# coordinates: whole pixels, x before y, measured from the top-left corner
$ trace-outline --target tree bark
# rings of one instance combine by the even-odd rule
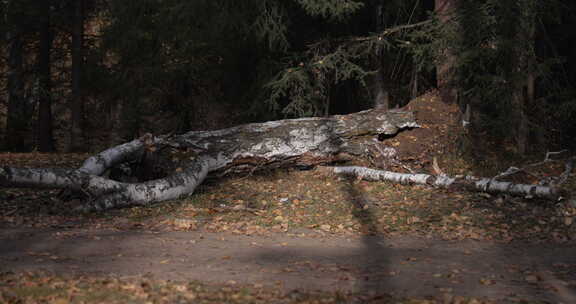
[[[443,58],[439,58],[436,67],[437,86],[439,90],[442,100],[446,103],[453,103],[457,101],[457,96],[456,89],[453,82],[453,70],[456,59],[452,49],[448,48],[441,50]],[[435,12],[441,22],[447,27],[452,21],[452,19],[458,0],[435,0]]]
[[[9,29],[6,34],[9,45],[7,86],[8,98],[7,116],[5,138],[5,148],[10,151],[16,151],[21,152],[29,150],[25,144],[25,135],[27,127],[26,106],[24,98],[23,63],[22,55],[24,50],[22,39],[20,33],[15,29]]]
[[[494,193],[504,193],[512,195],[550,199],[556,200],[561,196],[562,192],[555,188],[551,187],[527,184],[517,184],[510,182],[505,182],[490,178],[480,178],[472,176],[464,176],[456,178],[445,175],[413,174],[399,173],[362,167],[327,167],[321,169],[330,173],[356,176],[356,178],[371,181],[389,181],[404,184],[418,184],[427,185],[440,188],[446,188],[454,190],[462,189],[470,191]]]
[[[388,110],[390,107],[389,93],[386,87],[386,82],[383,69],[384,51],[382,45],[378,45],[373,58],[375,71],[373,76],[373,87],[372,89],[374,108]],[[375,16],[375,30],[379,33],[383,31],[384,27],[384,5],[383,1],[378,1],[376,5]]]
[[[512,121],[514,130],[511,134],[516,144],[516,150],[518,154],[525,155],[528,149],[530,128],[527,113],[528,99],[533,98],[534,90],[532,81],[534,76],[533,72],[534,32],[535,24],[536,0],[506,2],[502,2],[501,12],[499,17],[505,21],[500,26],[506,29],[502,31],[503,39],[509,40],[516,43],[503,47],[502,51],[505,56],[509,56],[508,61],[510,64],[506,75],[511,93],[511,99],[513,115]]]
[[[74,7],[72,31],[72,73],[71,114],[70,139],[68,148],[69,152],[80,152],[85,150],[83,135],[83,109],[82,82],[83,54],[84,22],[84,0],[76,0],[74,3]]]
[[[51,0],[45,0],[40,2],[41,10],[40,43],[38,61],[38,66],[40,93],[38,119],[38,126],[39,152],[54,152],[54,144],[52,124],[52,111],[51,88],[51,63],[50,56],[52,44],[52,35],[50,26]]]
[[[91,199],[78,209],[89,211],[155,203],[192,194],[197,186],[210,174],[220,174],[232,171],[246,171],[283,166],[311,166],[349,159],[354,156],[365,154],[367,141],[376,138],[381,134],[393,135],[403,129],[418,127],[411,112],[370,110],[357,113],[317,118],[304,118],[243,125],[227,129],[212,131],[196,131],[174,136],[159,136],[145,135],[139,139],[111,148],[87,159],[78,170],[54,169],[36,169],[4,167],[0,169],[0,187],[23,187],[66,188],[87,194]],[[154,159],[153,154],[162,160],[158,164],[151,163],[152,170],[143,170],[147,176],[134,183],[122,182],[105,177],[107,172],[122,165],[134,164],[141,169],[142,164]]]

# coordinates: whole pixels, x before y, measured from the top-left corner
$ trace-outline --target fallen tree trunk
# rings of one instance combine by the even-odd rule
[[[313,166],[347,159],[365,153],[366,147],[365,142],[381,135],[393,135],[403,129],[418,127],[412,112],[370,110],[357,113],[319,118],[293,119],[243,125],[227,129],[212,131],[196,131],[174,136],[158,136],[146,135],[139,139],[106,150],[87,159],[81,167],[75,170],[56,169],[0,167],[0,187],[26,187],[65,188],[88,195],[87,203],[77,208],[86,211],[91,211],[154,203],[178,198],[192,194],[198,185],[202,183],[209,173],[213,173],[285,166]],[[121,178],[114,178],[114,171],[119,168],[129,172],[123,175],[139,179],[128,182]]]
[[[504,193],[519,196],[557,200],[562,196],[562,192],[554,187],[516,183],[501,181],[491,178],[480,178],[472,176],[450,177],[446,175],[413,174],[405,173],[400,173],[354,166],[347,167],[323,167],[319,169],[322,171],[335,174],[350,175],[360,179],[371,181],[389,181],[404,184],[420,184],[440,188],[492,193]]]

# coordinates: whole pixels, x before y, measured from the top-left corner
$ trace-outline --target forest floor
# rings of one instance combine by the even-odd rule
[[[576,303],[576,225],[573,221],[576,211],[573,205],[481,193],[452,192],[424,187],[361,181],[324,175],[315,170],[280,170],[275,171],[210,179],[189,198],[155,205],[90,214],[77,214],[69,211],[82,201],[60,199],[59,190],[0,189],[0,303],[334,303]],[[448,152],[455,141],[453,132],[456,110],[439,102],[431,94],[414,101],[409,106],[416,114],[422,128],[402,132],[385,143],[398,149],[400,160],[419,171],[429,171],[432,156],[437,156],[441,167],[446,173],[492,176],[517,163],[504,161],[500,165],[488,149],[479,152],[485,159],[472,164]],[[77,167],[88,155],[54,154],[6,154],[0,154],[0,165],[35,167]],[[511,178],[516,182],[531,183],[540,176],[558,175],[564,166],[550,161]],[[575,189],[576,179],[573,172],[566,186]]]

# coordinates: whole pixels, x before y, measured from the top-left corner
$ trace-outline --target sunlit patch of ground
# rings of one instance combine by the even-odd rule
[[[317,234],[377,234],[392,235],[405,234],[444,239],[475,239],[505,241],[518,240],[567,242],[574,239],[574,227],[570,219],[569,208],[561,204],[552,204],[548,202],[483,194],[450,192],[419,186],[406,186],[383,182],[377,183],[336,178],[327,178],[313,171],[281,171],[273,174],[221,181],[216,184],[204,187],[194,197],[173,204],[174,208],[168,221],[177,229],[207,229],[213,231],[227,231],[249,234],[271,232],[282,232],[297,233],[311,228]],[[145,213],[153,217],[155,209],[138,208],[139,211],[126,211],[133,214]]]
[[[115,227],[119,229],[186,230],[205,229],[209,231],[223,231],[245,234],[263,234],[271,232],[302,233],[315,235],[344,234],[414,235],[431,238],[509,241],[513,240],[567,242],[574,240],[576,227],[572,220],[575,213],[573,208],[564,204],[476,193],[452,192],[420,186],[398,185],[386,182],[371,182],[352,180],[340,177],[326,177],[316,171],[277,170],[272,172],[242,177],[233,177],[212,181],[200,187],[196,193],[187,199],[163,203],[148,207],[139,207],[86,215],[70,213],[71,205],[82,203],[61,201],[58,197],[58,191],[3,189],[0,196],[7,197],[0,204],[0,218],[4,224],[23,226],[64,226]]]

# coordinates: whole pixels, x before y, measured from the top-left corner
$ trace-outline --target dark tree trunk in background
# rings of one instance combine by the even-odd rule
[[[456,89],[453,83],[453,70],[455,62],[455,57],[451,49],[448,48],[443,50],[442,59],[440,57],[436,67],[437,85],[442,99],[445,103],[455,103],[457,98]],[[452,15],[456,7],[458,0],[435,0],[435,12],[441,22],[447,25],[451,22]]]
[[[520,89],[521,102],[519,110],[520,120],[518,123],[518,132],[517,141],[519,153],[523,155],[528,152],[530,128],[527,109],[533,105],[535,97],[535,82],[536,78],[535,71],[536,62],[531,51],[534,47],[535,43],[535,33],[536,19],[534,15],[536,13],[527,8],[526,14],[522,16],[524,20],[523,24],[524,26],[520,29],[519,40],[530,47],[526,48],[520,48],[519,50],[521,60],[520,65],[520,73],[525,72],[524,84]]]
[[[24,96],[23,67],[23,43],[19,32],[15,30],[9,30],[7,33],[7,39],[9,43],[8,68],[7,86],[8,98],[7,116],[6,127],[5,148],[10,151],[16,151],[20,152],[28,150],[24,140],[27,126],[26,107]]]
[[[383,109],[389,109],[390,105],[389,98],[389,93],[386,87],[386,80],[384,75],[383,66],[382,68],[384,54],[382,45],[379,45],[376,50],[376,54],[374,54],[374,62],[375,74],[371,77],[373,77],[373,83],[372,92],[374,100],[374,108]],[[376,1],[375,12],[375,24],[376,32],[381,33],[384,29],[384,0],[379,0],[381,1]]]
[[[50,12],[51,0],[40,1],[41,11],[39,51],[38,61],[39,87],[40,90],[39,97],[38,128],[39,152],[50,152],[54,151],[54,144],[52,124],[52,111],[51,88],[51,65],[50,56],[52,44],[52,35],[50,25]]]
[[[504,54],[510,56],[509,60],[512,64],[509,68],[508,75],[509,87],[512,94],[512,105],[514,129],[513,135],[516,143],[516,152],[521,155],[525,155],[528,151],[530,129],[527,112],[528,102],[534,98],[534,64],[533,59],[535,15],[535,0],[532,0],[521,3],[515,1],[507,2],[503,2],[501,18],[506,16],[510,16],[507,21],[502,22],[504,40],[505,39],[516,42],[514,44],[503,49]]]
[[[70,140],[68,148],[69,152],[80,152],[85,150],[83,135],[83,108],[82,83],[83,53],[84,17],[84,0],[76,0],[74,3],[74,9],[72,31],[72,80],[71,113]]]

